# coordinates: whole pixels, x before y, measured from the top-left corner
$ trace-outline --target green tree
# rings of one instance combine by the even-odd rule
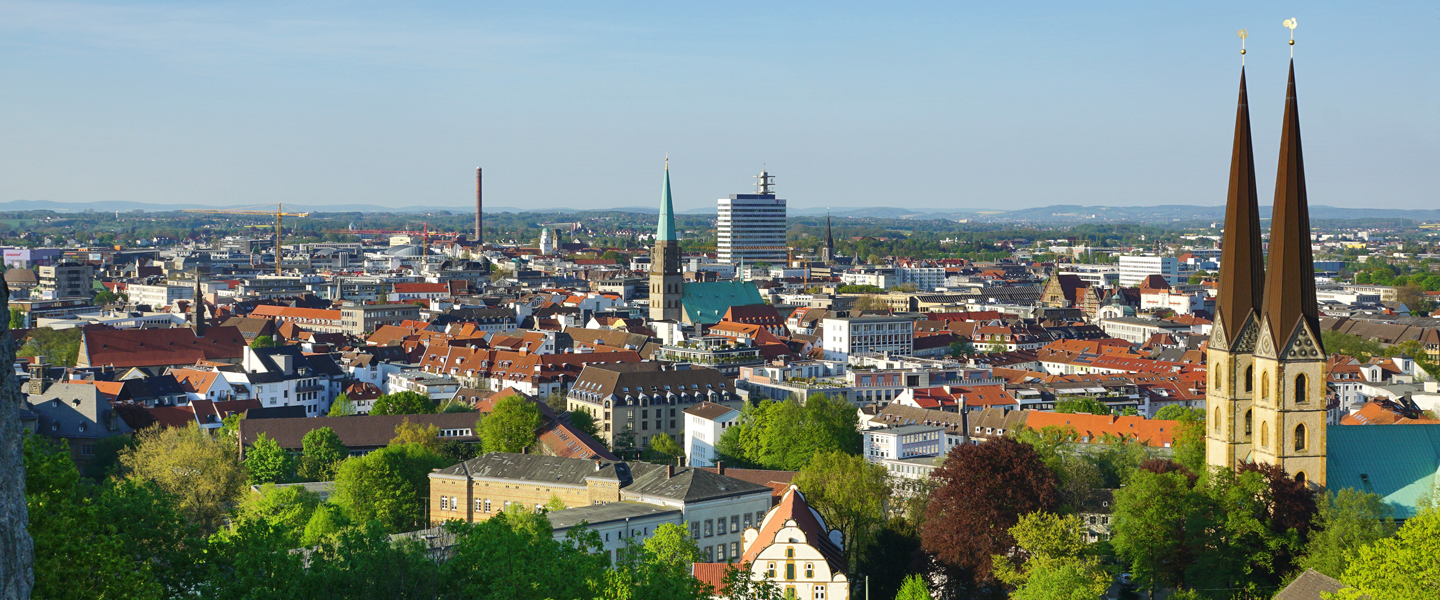
[[[738,422],[724,432],[717,446],[722,455],[733,463],[782,470],[800,470],[817,452],[836,451],[859,455],[862,435],[858,431],[858,415],[849,401],[817,393],[812,395],[802,404],[792,399],[780,402],[766,401],[745,408]]]
[[[1341,580],[1351,587],[1341,591],[1338,597],[1351,599],[1368,598],[1402,600],[1426,600],[1440,597],[1440,508],[1430,506],[1406,521],[1394,537],[1383,538],[1359,548],[1357,555],[1350,561]]]
[[[1085,528],[1079,516],[1061,516],[1049,513],[1037,512],[1022,516],[1010,531],[1020,551],[1006,556],[997,555],[992,558],[998,579],[1015,588],[1011,598],[1073,598],[1077,600],[1090,600],[1103,594],[1110,587],[1110,576],[1090,546],[1083,541]]]
[[[1176,416],[1177,423],[1173,430],[1172,450],[1175,461],[1179,463],[1194,473],[1203,473],[1206,469],[1205,413],[1203,409],[1187,409]]]
[[[293,465],[287,452],[274,440],[268,437],[265,433],[261,433],[247,452],[244,462],[249,477],[247,482],[252,485],[283,482],[289,479],[293,471]]]
[[[1203,409],[1194,408],[1190,408],[1172,404],[1162,407],[1156,412],[1155,419],[1160,420],[1193,421],[1202,420],[1206,417]]]
[[[119,296],[108,290],[102,290],[97,292],[92,300],[92,304],[96,306],[104,306],[115,303],[119,300]]]
[[[592,598],[598,596],[604,581],[607,561],[598,534],[586,528],[573,528],[563,540],[555,540],[548,520],[543,515],[510,510],[478,523],[451,521],[445,526],[455,537],[451,558],[441,565],[441,578],[455,582],[454,597],[504,600],[541,600],[549,598]]]
[[[702,559],[698,544],[681,525],[663,524],[657,528],[654,536],[644,542],[643,546],[628,545],[617,553],[617,560],[612,569],[605,572],[602,597],[606,599],[650,599],[700,600],[711,598],[713,591],[710,586],[696,579],[691,573],[692,564]]]
[[[153,483],[162,491],[174,497],[176,511],[190,521],[211,532],[219,527],[229,506],[239,499],[245,487],[246,471],[237,459],[235,448],[229,444],[212,439],[193,425],[182,428],[147,428],[135,434],[136,446],[122,451],[120,459],[124,476],[131,481]]]
[[[27,321],[26,314],[20,309],[16,307],[11,307],[10,312],[9,329],[13,331],[16,330],[22,330],[27,328]]]
[[[951,343],[949,347],[950,356],[953,358],[958,358],[966,356],[971,356],[975,354],[975,349],[971,340],[962,340]]]
[[[765,577],[757,580],[752,577],[752,566],[749,562],[739,564],[732,564],[723,576],[721,590],[719,596],[728,600],[781,600],[783,596],[780,588],[772,579]]]
[[[345,394],[341,392],[334,400],[327,414],[330,417],[337,417],[352,416],[356,414],[355,403]]]
[[[275,550],[282,550],[300,547],[307,526],[321,502],[319,495],[298,485],[276,486],[272,482],[261,486],[259,493],[248,494],[241,504],[236,518],[237,522],[252,520],[263,521],[279,533],[283,545]]]
[[[536,440],[536,430],[541,422],[541,415],[537,405],[532,401],[519,396],[512,395],[497,400],[491,413],[485,416],[477,425],[484,452],[498,452],[517,453],[534,444]]]
[[[660,433],[651,437],[649,443],[649,450],[654,456],[667,462],[672,462],[674,458],[684,456],[684,450],[672,437],[665,433]]]
[[[924,579],[920,574],[915,574],[905,578],[896,596],[896,600],[932,600],[932,596],[927,587]]]
[[[891,496],[892,490],[888,471],[881,465],[868,461],[863,457],[832,450],[815,454],[810,461],[796,476],[794,481],[804,495],[808,503],[820,513],[827,525],[841,531],[847,565],[854,566],[859,559],[858,550],[869,545],[877,528],[885,519],[885,500]]]
[[[389,441],[389,445],[417,444],[433,452],[438,452],[442,442],[439,437],[440,431],[438,425],[430,424],[411,423],[407,417],[395,429],[395,436]]]
[[[1054,412],[1063,413],[1085,413],[1097,415],[1109,415],[1113,412],[1107,405],[1100,401],[1089,397],[1073,397],[1056,401]]]
[[[1360,548],[1373,544],[1394,534],[1394,527],[1391,523],[1394,511],[1379,495],[1342,487],[1329,494],[1319,503],[1313,531],[1306,549],[1306,554],[1299,562],[1300,568],[1309,568],[1338,579],[1344,576],[1348,566],[1358,555]]]
[[[414,391],[405,391],[396,393],[382,395],[373,402],[370,415],[432,414],[436,413],[436,404],[427,397]]]
[[[569,413],[568,417],[571,425],[598,441],[602,441],[601,438],[599,428],[592,414],[586,410],[578,410]]]
[[[338,506],[327,503],[322,503],[316,507],[304,528],[301,539],[301,546],[311,546],[322,542],[331,539],[349,524],[343,512]]]
[[[448,401],[443,404],[443,408],[438,412],[445,414],[468,413],[475,412],[475,408],[461,401]]]
[[[449,464],[454,464],[469,460],[478,456],[481,448],[479,443],[471,443],[458,440],[447,440],[440,445],[437,451],[441,456],[445,457]]]
[[[276,346],[275,342],[272,336],[264,335],[255,337],[249,344],[249,347],[254,349],[271,348]]]
[[[1193,540],[1187,534],[1195,529],[1188,520],[1197,517],[1201,508],[1193,493],[1190,481],[1183,472],[1156,473],[1142,470],[1134,475],[1127,486],[1114,494],[1113,535],[1112,544],[1120,557],[1130,563],[1136,584],[1153,592],[1156,588],[1185,586],[1185,573],[1193,564]]]
[[[299,477],[309,481],[330,481],[334,476],[340,462],[348,456],[349,451],[335,432],[330,427],[322,427],[307,432],[302,439],[302,453],[299,466]]]
[[[357,522],[377,521],[390,532],[406,531],[422,524],[429,495],[428,475],[432,469],[448,466],[447,459],[422,446],[408,444],[397,446],[388,446],[363,456],[343,461],[337,473],[332,500],[343,509],[350,518]]]

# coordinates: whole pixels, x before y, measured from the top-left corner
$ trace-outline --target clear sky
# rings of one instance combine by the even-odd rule
[[[1118,205],[1223,204],[1240,65],[1238,28],[1249,28],[1248,76],[1262,198],[1272,190],[1289,48],[1282,19],[1296,17],[1297,78],[1311,203],[1355,207],[1440,207],[1440,2],[941,2],[933,3],[559,2],[92,2],[0,0],[0,200],[126,201],[240,206],[279,201],[310,205],[357,203],[399,206],[473,204],[473,169],[484,166],[488,206],[593,208],[658,204],[663,157],[669,153],[677,209],[712,207],[719,196],[748,192],[763,163],[775,174],[779,193],[798,207],[901,206],[916,209],[1012,208],[1064,203]]]

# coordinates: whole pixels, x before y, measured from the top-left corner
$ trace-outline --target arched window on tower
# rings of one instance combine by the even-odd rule
[[[1217,393],[1222,393],[1223,391],[1221,369],[1219,365],[1217,365],[1214,377],[1214,388]]]
[[[1214,411],[1214,423],[1213,427],[1214,431],[1219,432],[1221,427],[1221,410],[1217,407]]]
[[[1306,449],[1307,443],[1307,432],[1304,424],[1299,424],[1295,427],[1294,434],[1294,449],[1297,451],[1302,451]]]
[[[1268,372],[1262,372],[1261,379],[1261,398],[1268,400],[1269,396],[1269,381]]]
[[[1295,474],[1295,480],[1301,483],[1306,483],[1306,474],[1302,471],[1300,471]]]
[[[1262,448],[1269,448],[1268,426],[1268,422],[1262,421],[1260,432],[1260,444]]]
[[[1249,393],[1253,392],[1253,365],[1251,366],[1247,366],[1245,377],[1245,391]]]
[[[1303,373],[1296,376],[1294,385],[1295,385],[1294,397],[1297,404],[1308,403],[1308,378]]]
[[[1245,415],[1244,430],[1245,439],[1249,440],[1252,435],[1252,425],[1253,419],[1252,417],[1253,411],[1248,409]]]

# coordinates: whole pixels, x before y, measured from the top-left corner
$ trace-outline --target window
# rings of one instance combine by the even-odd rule
[[[483,502],[483,512],[487,513],[491,513],[491,503],[490,499],[485,499]]]
[[[1269,447],[1268,426],[1268,422],[1262,421],[1260,432],[1260,446],[1267,448]]]
[[[1253,392],[1253,366],[1247,366],[1245,377],[1245,391],[1248,393]]]
[[[787,559],[793,559],[795,555],[793,547],[787,547],[785,555]]]
[[[700,536],[700,526],[699,522],[692,521],[690,524],[690,528],[692,537],[698,539]]]
[[[805,568],[805,578],[810,579],[814,577],[814,567],[813,563],[806,563]]]
[[[730,542],[730,554],[732,558],[739,558],[739,542]]]
[[[776,563],[770,562],[767,569],[766,576],[771,579],[774,579],[776,575]]]
[[[449,510],[448,497],[442,496],[440,499],[440,510]]]
[[[822,583],[822,585],[816,585],[814,588],[814,600],[825,600],[825,587]]]
[[[743,524],[746,529],[750,528],[752,524],[752,515],[748,513],[743,516]]]
[[[716,535],[724,535],[726,532],[726,521],[723,517],[716,520]]]
[[[1294,449],[1297,451],[1302,451],[1306,449],[1307,441],[1307,432],[1304,424],[1299,424],[1295,427],[1294,434]]]
[[[1220,432],[1221,422],[1221,413],[1220,408],[1217,407],[1214,412],[1214,424],[1213,428],[1216,432]]]
[[[796,569],[794,563],[787,563],[785,566],[785,576],[786,580],[792,581],[796,579]]]
[[[1247,410],[1245,415],[1244,430],[1244,434],[1246,439],[1250,439],[1252,432],[1252,410]]]
[[[1269,399],[1269,380],[1268,373],[1262,372],[1261,379],[1261,399]]]
[[[714,535],[713,520],[704,520],[704,533],[705,537],[711,537]]]
[[[1294,397],[1296,403],[1302,404],[1308,402],[1308,378],[1303,374],[1296,375],[1294,386],[1295,386]]]
[[[739,515],[733,515],[730,519],[730,530],[737,533],[741,531],[739,527]]]
[[[716,557],[718,561],[726,561],[726,544],[720,544],[716,546]]]

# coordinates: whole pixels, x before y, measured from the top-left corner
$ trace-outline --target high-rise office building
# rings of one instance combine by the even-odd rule
[[[764,262],[784,264],[787,259],[786,224],[786,200],[777,198],[773,191],[773,176],[764,170],[757,178],[757,194],[736,194],[717,200],[718,261],[734,264],[742,261],[751,263]]]

